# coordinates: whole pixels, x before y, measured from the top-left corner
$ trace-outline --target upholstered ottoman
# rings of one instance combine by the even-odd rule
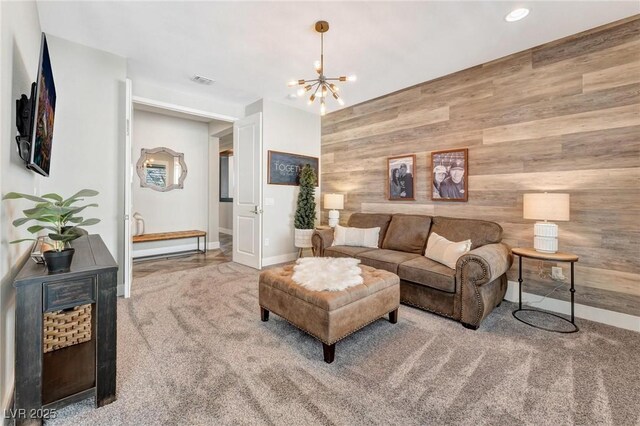
[[[271,269],[261,272],[259,280],[259,301],[262,322],[268,320],[271,311],[322,342],[325,362],[330,363],[334,360],[336,342],[387,314],[391,323],[396,323],[400,298],[399,277],[393,273],[361,265],[363,283],[341,291],[313,291],[301,286],[292,280],[293,264],[282,267]]]

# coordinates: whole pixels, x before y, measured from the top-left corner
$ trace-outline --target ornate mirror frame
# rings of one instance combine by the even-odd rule
[[[142,148],[139,160],[137,161],[136,168],[138,176],[140,180],[140,186],[143,187],[152,189],[161,192],[165,192],[177,189],[183,189],[185,180],[187,175],[187,167],[185,162],[183,153],[179,153],[165,147],[159,147],[151,149]],[[144,170],[145,169],[144,165],[147,155],[152,154],[156,154],[159,153],[165,153],[170,155],[175,158],[178,158],[182,170],[177,184],[171,184],[164,188],[154,185],[149,184],[146,182],[146,178]]]

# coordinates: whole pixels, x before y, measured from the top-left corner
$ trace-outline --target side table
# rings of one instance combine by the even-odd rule
[[[519,258],[518,266],[519,270],[519,305],[517,310],[513,311],[512,315],[518,320],[530,326],[548,331],[563,333],[573,333],[579,331],[579,327],[575,324],[574,311],[574,296],[575,292],[574,279],[574,265],[578,260],[578,256],[573,254],[557,252],[558,253],[549,253],[539,252],[532,248],[513,248],[511,252]],[[567,318],[548,312],[530,308],[522,309],[522,258],[526,258],[545,261],[560,262],[569,262],[571,271],[570,283],[571,305],[571,318],[569,321]],[[518,317],[516,313],[526,311],[539,312],[559,318],[572,324],[574,329],[567,331],[550,329],[532,324]]]
[[[87,235],[74,240],[71,244],[76,251],[69,272],[50,274],[45,266],[27,261],[17,276],[13,284],[16,289],[15,332],[15,382],[13,414],[16,425],[41,425],[45,419],[58,409],[90,397],[94,398],[96,407],[101,407],[116,401],[117,289],[117,276],[118,266],[99,235]],[[91,303],[90,340],[51,351],[44,352],[45,327],[43,318],[47,313],[58,312]]]

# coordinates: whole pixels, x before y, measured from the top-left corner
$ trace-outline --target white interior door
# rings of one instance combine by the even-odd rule
[[[132,280],[132,241],[131,224],[133,168],[132,161],[132,129],[133,113],[132,82],[130,79],[126,79],[125,112],[126,110],[126,128],[124,164],[125,164],[124,201],[124,263],[123,267],[124,287],[124,298],[130,297]]]
[[[257,113],[235,122],[234,127],[234,178],[236,183],[233,198],[233,261],[261,270],[262,252],[262,208],[261,204],[262,196],[262,113]]]

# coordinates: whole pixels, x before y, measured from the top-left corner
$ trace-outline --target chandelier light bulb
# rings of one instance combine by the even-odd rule
[[[344,106],[345,103],[343,99],[342,98],[338,98],[337,101],[340,104],[338,105]]]
[[[320,72],[321,70],[321,61],[317,60],[314,63],[314,67],[317,72]]]
[[[357,76],[355,75],[351,75],[347,77],[347,81],[352,82],[358,81],[357,80]]]
[[[313,103],[316,97],[315,92],[314,95],[313,93],[309,99],[309,104]]]
[[[292,80],[288,82],[288,86],[291,87],[295,86],[299,83],[295,80]]]
[[[321,102],[320,111],[322,116],[324,116],[326,113],[326,108],[324,100],[324,98]]]
[[[305,95],[303,94],[307,91],[306,89],[301,87],[301,88],[298,89],[296,93],[299,97],[303,95]]]
[[[340,88],[334,84],[332,83],[329,85],[331,89],[335,92],[339,92]]]

